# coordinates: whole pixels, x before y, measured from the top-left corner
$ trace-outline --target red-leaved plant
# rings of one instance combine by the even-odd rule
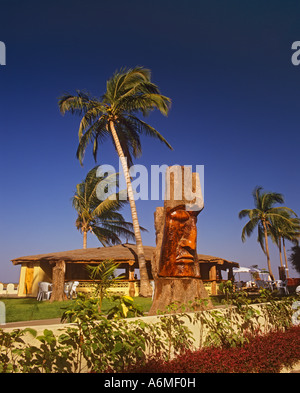
[[[152,357],[147,360],[146,364],[132,368],[128,368],[125,372],[145,373],[253,373],[277,373],[284,367],[291,367],[300,360],[300,326],[296,326],[284,331],[275,331],[268,334],[252,337],[248,343],[241,347],[230,348],[210,347],[195,351],[188,351],[167,362],[157,358]]]

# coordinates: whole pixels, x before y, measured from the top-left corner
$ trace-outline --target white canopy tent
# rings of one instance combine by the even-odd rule
[[[246,273],[250,275],[250,276],[246,281],[250,282],[252,281],[252,277],[251,273],[261,273],[260,269],[259,269],[252,267],[240,267],[238,268],[234,268],[233,271],[234,277],[237,273],[239,279],[237,281],[235,278],[235,281],[241,282],[241,278],[240,275],[244,273]]]
[[[238,268],[233,268],[233,272],[234,274],[237,273],[254,273],[256,272],[260,273],[262,271],[256,268],[250,267],[240,267]]]
[[[237,268],[233,268],[232,272],[233,272],[235,284],[236,288],[239,290],[243,288],[245,283],[247,288],[264,288],[273,290],[273,284],[269,275],[268,271],[264,269],[259,269],[255,267],[241,267]],[[249,275],[247,279],[245,276],[245,280],[241,280],[241,275],[245,274],[245,273]],[[259,275],[258,280],[251,275],[254,273],[258,273]]]
[[[237,268],[233,268],[233,273],[234,275],[238,274],[239,280],[240,282],[240,274],[246,273],[250,274],[250,275],[252,279],[251,273],[259,273],[259,274],[263,280],[267,281],[270,280],[269,277],[269,273],[268,271],[264,269],[260,269],[253,267],[241,267]]]

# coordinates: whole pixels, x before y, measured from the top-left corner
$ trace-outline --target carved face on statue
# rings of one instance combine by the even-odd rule
[[[167,207],[166,214],[165,225],[163,239],[158,275],[164,277],[200,277],[196,249],[197,229],[196,227],[198,211],[187,211],[184,204],[171,209]]]

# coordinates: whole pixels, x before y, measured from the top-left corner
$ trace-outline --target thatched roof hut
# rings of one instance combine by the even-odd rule
[[[84,265],[98,263],[107,260],[113,260],[118,263],[120,269],[125,269],[125,279],[129,284],[136,280],[134,272],[139,268],[136,245],[128,243],[109,247],[103,247],[73,250],[19,257],[12,260],[13,265],[21,265],[20,279],[19,284],[19,296],[37,295],[38,289],[38,282],[43,281],[53,282],[53,271],[55,267],[63,266],[65,281],[75,281],[86,282],[90,280]],[[234,267],[239,267],[238,263],[228,261],[218,257],[198,254],[200,266],[202,281],[214,282],[221,277],[221,270],[231,269]],[[152,257],[155,247],[149,246],[144,246],[144,250],[147,268],[150,278],[152,278],[151,267],[151,263]]]
[[[119,264],[119,269],[125,269],[125,279],[128,281],[135,281],[134,269],[138,269],[138,261],[136,245],[130,244],[115,245],[117,246],[82,249],[73,250],[43,254],[19,257],[12,260],[13,265],[17,265],[21,264],[21,268],[19,284],[19,296],[27,296],[29,295],[36,296],[38,291],[38,282],[43,281],[51,282],[55,279],[53,275],[57,267],[63,271],[65,281],[73,281],[86,282],[90,281],[87,270],[85,267],[88,264],[98,263],[107,260],[112,260]],[[151,278],[151,260],[154,247],[144,246],[144,250],[147,269]]]

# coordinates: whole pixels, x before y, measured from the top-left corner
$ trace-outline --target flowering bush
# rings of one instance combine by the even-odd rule
[[[247,373],[251,372],[264,373],[274,373],[278,372],[284,367],[291,367],[300,360],[300,326],[296,326],[284,331],[276,331],[263,336],[252,337],[248,343],[241,347],[229,348],[213,347],[209,347],[196,351],[187,351],[182,355],[178,356],[172,360],[167,362],[160,359],[150,358],[145,365],[126,370],[129,372],[154,373]]]

